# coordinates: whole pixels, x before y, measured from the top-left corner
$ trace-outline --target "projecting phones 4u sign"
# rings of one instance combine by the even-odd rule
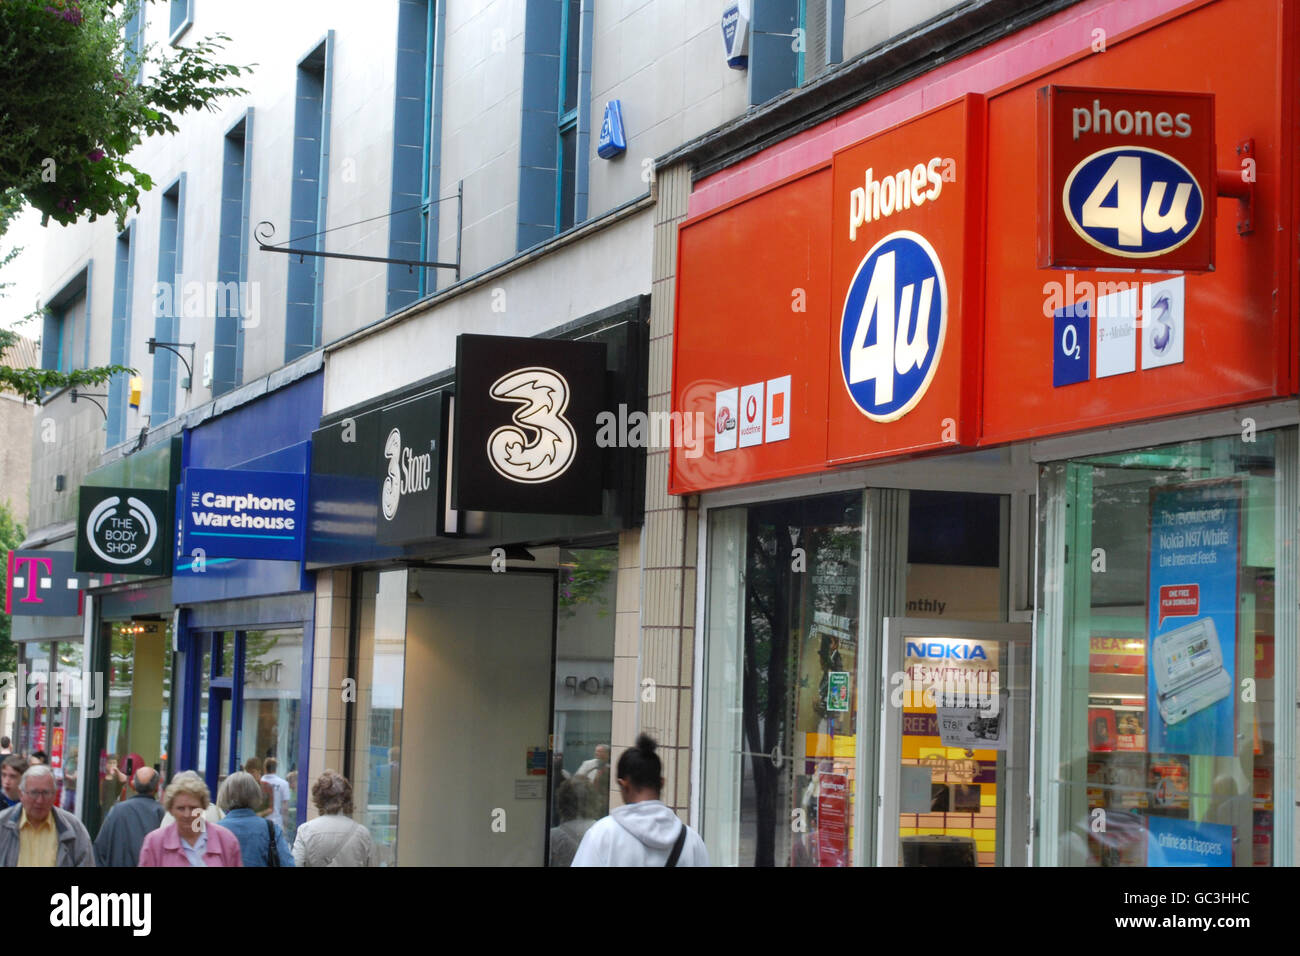
[[[1047,85],[1038,91],[1040,133],[1046,148],[1040,151],[1041,168],[1039,267],[1136,268],[1178,271],[1207,271],[1213,269],[1216,179],[1214,156],[1214,98],[1211,94],[1152,92]]]

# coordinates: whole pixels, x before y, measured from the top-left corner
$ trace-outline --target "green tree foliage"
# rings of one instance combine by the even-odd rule
[[[153,187],[152,179],[127,160],[130,153],[149,136],[177,132],[177,115],[197,109],[215,110],[222,100],[247,92],[229,84],[252,67],[221,64],[214,57],[230,39],[221,33],[163,53],[150,46],[138,50],[127,30],[133,16],[156,0],[0,0],[0,151],[0,236],[20,209],[29,204],[42,213],[42,222],[74,223],[85,214],[92,220],[112,213],[121,229],[128,211],[139,208],[139,195]],[[135,373],[132,368],[113,366],[66,371],[0,366],[0,387],[38,404],[47,393],[61,388],[102,385],[119,372]],[[13,331],[0,330],[0,357],[17,341]],[[0,256],[0,268],[12,262],[22,249],[15,248]],[[39,311],[25,317],[27,322],[41,315]]]
[[[8,553],[20,545],[25,536],[24,528],[15,520],[8,501],[0,502],[0,559],[7,567]],[[14,673],[17,669],[17,659],[16,648],[11,638],[11,617],[0,608],[0,672]]]
[[[150,45],[137,55],[126,27],[142,3],[147,6],[153,0],[128,0],[124,3],[101,0],[1,0],[0,5],[0,165],[0,191],[9,205],[19,198],[42,212],[44,222],[73,223],[82,216],[116,215],[120,227],[130,209],[139,209],[139,193],[154,186],[151,178],[128,161],[129,154],[148,136],[177,132],[176,116],[199,108],[215,110],[222,100],[247,92],[227,84],[252,68],[222,64],[214,58],[230,38],[219,33],[162,54]]]

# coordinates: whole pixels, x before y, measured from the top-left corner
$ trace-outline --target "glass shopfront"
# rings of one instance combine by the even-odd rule
[[[352,654],[358,684],[347,747],[356,818],[370,829],[382,865],[568,865],[581,837],[596,819],[608,813],[617,561],[616,545],[512,548],[507,569],[497,572],[470,561],[358,572],[356,632]],[[450,828],[439,823],[447,819],[471,822]]]
[[[1291,791],[1288,745],[1293,696],[1296,622],[1296,436],[1294,431],[1250,432],[1238,435],[1069,460],[1045,466],[1041,476],[1038,691],[1040,723],[1038,863],[1050,865],[1123,866],[1270,866],[1290,839]]]
[[[708,511],[701,829],[715,864],[748,866],[999,865],[1023,863],[1028,839],[1027,807],[1016,797],[1028,787],[1030,638],[1028,624],[1008,624],[1009,507],[1006,495],[934,491],[863,490],[716,509]]]

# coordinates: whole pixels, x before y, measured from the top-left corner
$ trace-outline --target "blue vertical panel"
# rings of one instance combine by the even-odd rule
[[[179,323],[178,319],[183,303],[183,291],[178,281],[183,262],[182,242],[184,178],[184,174],[162,196],[157,284],[153,296],[154,324],[154,339],[165,342],[175,342]],[[177,383],[177,356],[172,352],[161,348],[154,351],[151,384],[151,427],[155,428],[172,417]]]
[[[422,258],[422,249],[426,242],[426,224],[420,208],[425,186],[425,169],[429,168],[428,141],[430,104],[427,100],[429,55],[429,0],[399,0],[394,117],[394,142],[390,209],[389,258],[414,260]],[[396,312],[420,297],[420,274],[405,266],[393,263],[388,265],[387,312]],[[436,218],[438,208],[434,205],[430,214]],[[440,113],[435,100],[433,113]]]
[[[42,369],[53,370],[59,369],[59,343],[62,317],[60,313],[52,307],[48,307],[43,317],[41,343],[42,358]]]
[[[84,288],[85,294],[83,305],[83,341],[81,345],[81,355],[79,364],[75,364],[73,368],[88,368],[90,364],[90,340],[91,318],[93,260],[87,263],[84,280],[85,284]]]
[[[289,237],[312,248],[324,249],[322,231],[325,194],[322,178],[326,156],[328,54],[330,45],[328,38],[299,63],[297,75]],[[300,259],[290,256],[288,271],[284,360],[288,362],[316,348],[319,343],[320,288],[323,277],[323,260],[316,258]]]
[[[212,393],[215,398],[241,384],[239,352],[243,319],[247,305],[244,299],[246,275],[246,250],[244,237],[248,215],[246,205],[247,159],[246,120],[242,119],[224,138],[221,199],[218,229],[218,251],[216,311],[214,333]]]
[[[581,13],[577,110],[578,114],[577,127],[574,223],[584,222],[588,216],[590,135],[591,127],[591,91],[592,53],[594,29],[594,0],[581,0]]]
[[[559,142],[556,130],[559,116],[556,92],[560,83],[561,32],[563,11],[562,0],[527,0],[525,25],[519,197],[517,221],[517,250],[523,250],[553,236],[556,231],[556,192]]]
[[[748,77],[749,83],[749,104],[758,105],[796,86],[799,56],[792,38],[799,23],[799,0],[763,0],[753,5],[750,24]]]
[[[827,51],[827,63],[840,63],[843,59],[843,40],[844,0],[828,0]]]
[[[132,224],[118,236],[115,249],[114,272],[114,288],[111,319],[110,364],[127,366],[132,298],[133,268],[132,239],[135,226]],[[118,373],[109,381],[107,407],[106,447],[112,447],[124,441],[129,399],[127,373]]]

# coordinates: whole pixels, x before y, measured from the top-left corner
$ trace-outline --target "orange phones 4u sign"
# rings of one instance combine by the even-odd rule
[[[1213,94],[1049,86],[1038,90],[1041,179],[1038,254],[1040,268],[1121,268],[1169,271],[1210,271],[1214,265],[1214,218],[1216,190]]]

